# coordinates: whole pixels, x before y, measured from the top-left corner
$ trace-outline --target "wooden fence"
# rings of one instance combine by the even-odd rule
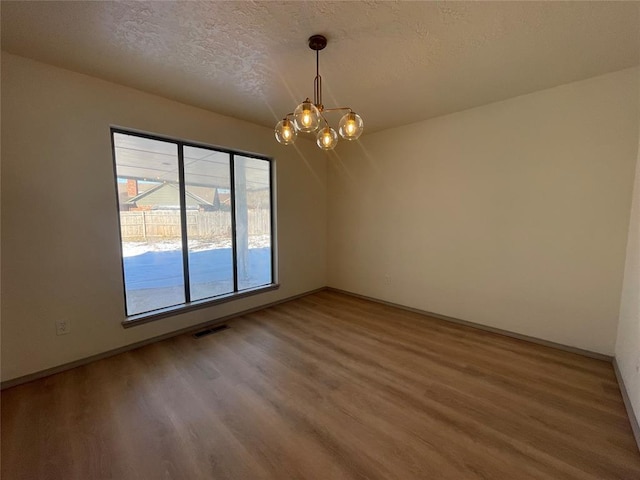
[[[167,210],[151,210],[147,211],[120,211],[121,232],[123,241],[139,241],[151,239],[181,238],[180,215],[179,211]],[[231,236],[231,213],[227,211],[204,212],[200,211],[187,211],[187,231],[189,239],[210,239]],[[268,234],[270,233],[270,215],[268,209],[254,209],[248,211],[248,232],[250,236]]]

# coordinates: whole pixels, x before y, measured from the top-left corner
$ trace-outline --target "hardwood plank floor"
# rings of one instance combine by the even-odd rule
[[[640,479],[640,458],[610,363],[451,323],[334,292],[325,291],[235,319],[227,330],[199,339],[184,335],[1,392],[1,473],[3,479],[443,479],[575,480]]]

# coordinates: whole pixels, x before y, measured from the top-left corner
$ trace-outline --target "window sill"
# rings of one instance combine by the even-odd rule
[[[170,317],[191,311],[226,303],[265,292],[277,290],[280,284],[270,284],[251,289],[219,296],[218,297],[191,302],[187,304],[168,307],[141,314],[126,317],[122,324],[123,328],[128,328],[164,318]]]

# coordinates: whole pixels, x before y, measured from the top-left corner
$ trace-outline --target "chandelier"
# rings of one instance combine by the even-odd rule
[[[319,73],[319,51],[325,48],[328,40],[322,35],[313,35],[308,40],[310,49],[316,51],[316,75],[314,81],[314,96],[313,103],[308,97],[292,112],[287,114],[275,127],[275,136],[278,142],[284,145],[290,145],[295,142],[298,132],[309,133],[317,132],[316,141],[318,147],[324,150],[332,150],[338,142],[338,134],[329,124],[324,115],[329,112],[348,111],[340,120],[338,128],[341,137],[346,140],[357,140],[363,132],[363,119],[349,107],[325,108],[322,102],[322,79]]]

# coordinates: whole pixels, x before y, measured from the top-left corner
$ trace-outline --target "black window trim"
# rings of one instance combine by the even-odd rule
[[[182,247],[184,276],[185,302],[179,304],[132,315],[127,315],[125,279],[121,220],[118,214],[118,231],[121,266],[125,318],[122,322],[123,327],[127,328],[180,314],[229,302],[262,293],[277,290],[280,286],[276,269],[276,212],[274,180],[275,172],[275,160],[269,156],[248,152],[157,134],[152,134],[134,129],[115,126],[110,126],[110,133],[116,197],[116,211],[120,213],[117,178],[118,179],[114,136],[118,133],[177,144],[178,174],[181,207]],[[235,291],[195,301],[190,300],[188,245],[186,211],[186,187],[184,179],[184,147],[192,147],[209,149],[229,155],[232,236],[233,280]],[[269,165],[269,182],[271,213],[270,217],[271,235],[271,283],[248,289],[238,290],[236,243],[235,184],[235,155],[267,161]]]

